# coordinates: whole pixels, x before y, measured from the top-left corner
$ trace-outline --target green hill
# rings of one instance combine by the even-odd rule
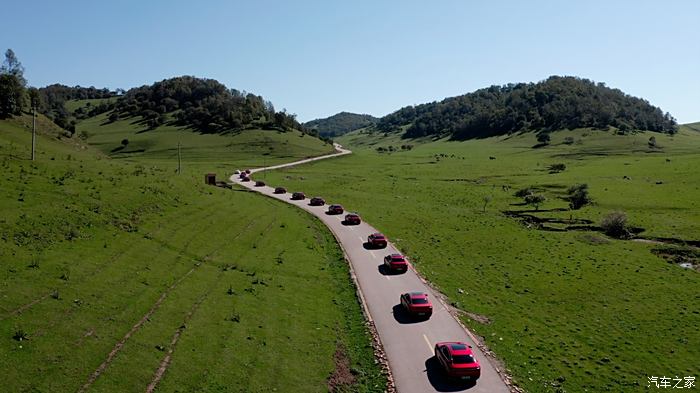
[[[493,86],[460,96],[447,98],[442,101],[403,108],[380,119],[375,129],[385,133],[400,131],[405,138],[431,137],[435,138],[448,137],[457,140],[462,140],[531,131],[546,132],[564,129],[587,128],[605,129],[612,127],[622,132],[638,130],[672,133],[678,129],[672,116],[642,99],[627,95],[618,89],[611,89],[603,84],[580,78],[553,76],[544,81],[536,83],[524,83]]]
[[[310,129],[317,131],[319,135],[329,137],[334,137],[343,135],[349,132],[376,124],[378,118],[365,114],[357,114],[346,112],[342,112],[326,118],[314,120],[304,123],[304,126]]]
[[[328,230],[318,221],[294,207],[249,193],[203,185],[203,173],[218,168],[215,146],[230,143],[231,163],[255,162],[251,139],[240,145],[234,143],[249,133],[265,135],[282,145],[278,135],[290,138],[289,144],[311,142],[325,148],[321,141],[298,132],[246,131],[237,136],[201,135],[192,131],[160,128],[137,135],[133,145],[143,144],[144,153],[120,153],[130,159],[108,159],[110,145],[99,151],[76,137],[70,138],[49,120],[40,116],[36,161],[29,161],[31,116],[0,121],[0,261],[0,370],[5,391],[78,391],[99,370],[91,391],[123,391],[146,390],[166,356],[170,356],[168,370],[158,384],[160,390],[212,391],[241,386],[253,391],[327,391],[327,380],[336,368],[352,368],[354,377],[347,391],[380,392],[386,384],[375,362],[371,342],[342,253]],[[141,129],[124,121],[103,126],[105,114],[78,125],[105,131],[94,138],[119,138]],[[185,142],[183,174],[175,175],[171,159],[160,161],[161,147],[173,134]],[[221,160],[220,179],[235,169]],[[279,162],[291,153],[274,152],[269,155]],[[260,354],[274,347],[274,357]]]

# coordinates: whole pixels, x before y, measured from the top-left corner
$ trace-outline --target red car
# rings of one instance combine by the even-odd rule
[[[246,169],[245,172],[246,174],[250,174],[251,172],[251,170],[250,169]]]
[[[275,194],[285,194],[287,192],[286,188],[282,187],[276,187],[274,191]]]
[[[384,257],[384,264],[386,271],[391,272],[406,272],[408,268],[408,264],[405,257],[400,254],[391,254]]]
[[[480,365],[475,357],[471,348],[468,344],[461,342],[438,342],[435,346],[435,356],[449,377],[453,377],[476,380],[480,377]]]
[[[343,207],[340,205],[334,204],[329,206],[328,211],[329,214],[342,214],[344,211]]]
[[[402,294],[400,298],[401,304],[405,311],[409,314],[418,317],[429,319],[432,314],[433,308],[427,294],[422,292],[411,292]]]
[[[291,199],[294,200],[304,200],[305,198],[305,194],[302,192],[294,192]]]
[[[245,172],[241,172],[239,175],[239,178],[242,179],[248,176],[247,175]]]
[[[346,214],[344,222],[349,225],[358,225],[361,223],[361,219],[359,215],[355,213],[348,213],[350,214]]]
[[[242,182],[246,182],[250,181],[250,178],[248,176],[244,176],[244,178],[243,176],[241,180]]]
[[[312,199],[311,197],[310,204],[312,206],[322,206],[325,204],[325,200],[323,198],[319,197],[313,197]]]
[[[367,241],[368,245],[373,248],[385,248],[387,245],[387,240],[385,236],[383,234],[379,233],[374,233],[370,235],[369,234]]]
[[[265,186],[265,182],[263,181],[256,181],[255,184],[256,187],[260,187]]]

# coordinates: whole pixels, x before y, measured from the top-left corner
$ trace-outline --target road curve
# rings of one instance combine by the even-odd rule
[[[402,275],[383,275],[379,269],[385,255],[399,251],[391,243],[383,250],[369,250],[364,247],[368,234],[378,231],[364,221],[358,226],[347,226],[342,223],[344,215],[326,215],[327,206],[309,206],[309,199],[299,201],[290,199],[291,194],[273,194],[274,188],[268,186],[256,187],[253,182],[241,182],[237,175],[232,175],[230,179],[236,183],[265,195],[297,206],[318,217],[333,233],[343,249],[355,272],[358,287],[365,300],[365,305],[375,325],[386,354],[398,393],[452,392],[461,391],[485,393],[507,393],[511,391],[488,359],[477,346],[472,334],[465,329],[448,310],[437,295],[412,268]],[[481,376],[475,385],[447,381],[439,369],[433,356],[433,344],[440,341],[463,341],[472,345],[481,364]],[[413,322],[404,318],[398,309],[400,294],[411,291],[424,291],[433,299],[433,316],[427,321]],[[265,168],[252,169],[253,173],[265,170],[281,168],[352,153],[335,144],[338,153]],[[329,201],[336,204],[341,201]]]

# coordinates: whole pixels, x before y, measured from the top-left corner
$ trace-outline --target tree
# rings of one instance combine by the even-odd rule
[[[487,195],[483,197],[484,204],[483,206],[483,210],[482,210],[484,213],[487,206],[489,202],[490,203],[492,199],[492,196],[488,195]]]
[[[13,115],[17,115],[21,114],[22,104],[24,93],[24,89],[17,77],[13,75],[4,73],[0,75],[0,118],[6,118]]]
[[[551,140],[550,134],[547,132],[541,132],[537,134],[537,141],[545,145],[549,144]]]
[[[125,148],[128,146],[129,142],[129,140],[128,139],[124,139],[121,141],[121,145]]]
[[[0,74],[7,74],[15,76],[18,80],[22,87],[25,87],[27,82],[24,76],[24,68],[12,49],[7,49],[5,55],[5,59],[2,66],[0,68]]]
[[[538,194],[530,194],[532,195],[527,195],[525,198],[525,202],[526,204],[534,206],[536,211],[540,210],[539,209],[539,205],[545,202],[546,199],[544,195]]]

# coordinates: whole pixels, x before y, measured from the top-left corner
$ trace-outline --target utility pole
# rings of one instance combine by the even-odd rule
[[[178,166],[177,171],[178,175],[181,174],[181,145],[179,141],[178,142]]]
[[[36,105],[34,105],[32,114],[33,116],[32,138],[31,159],[33,162],[35,159],[35,154],[36,134]]]

